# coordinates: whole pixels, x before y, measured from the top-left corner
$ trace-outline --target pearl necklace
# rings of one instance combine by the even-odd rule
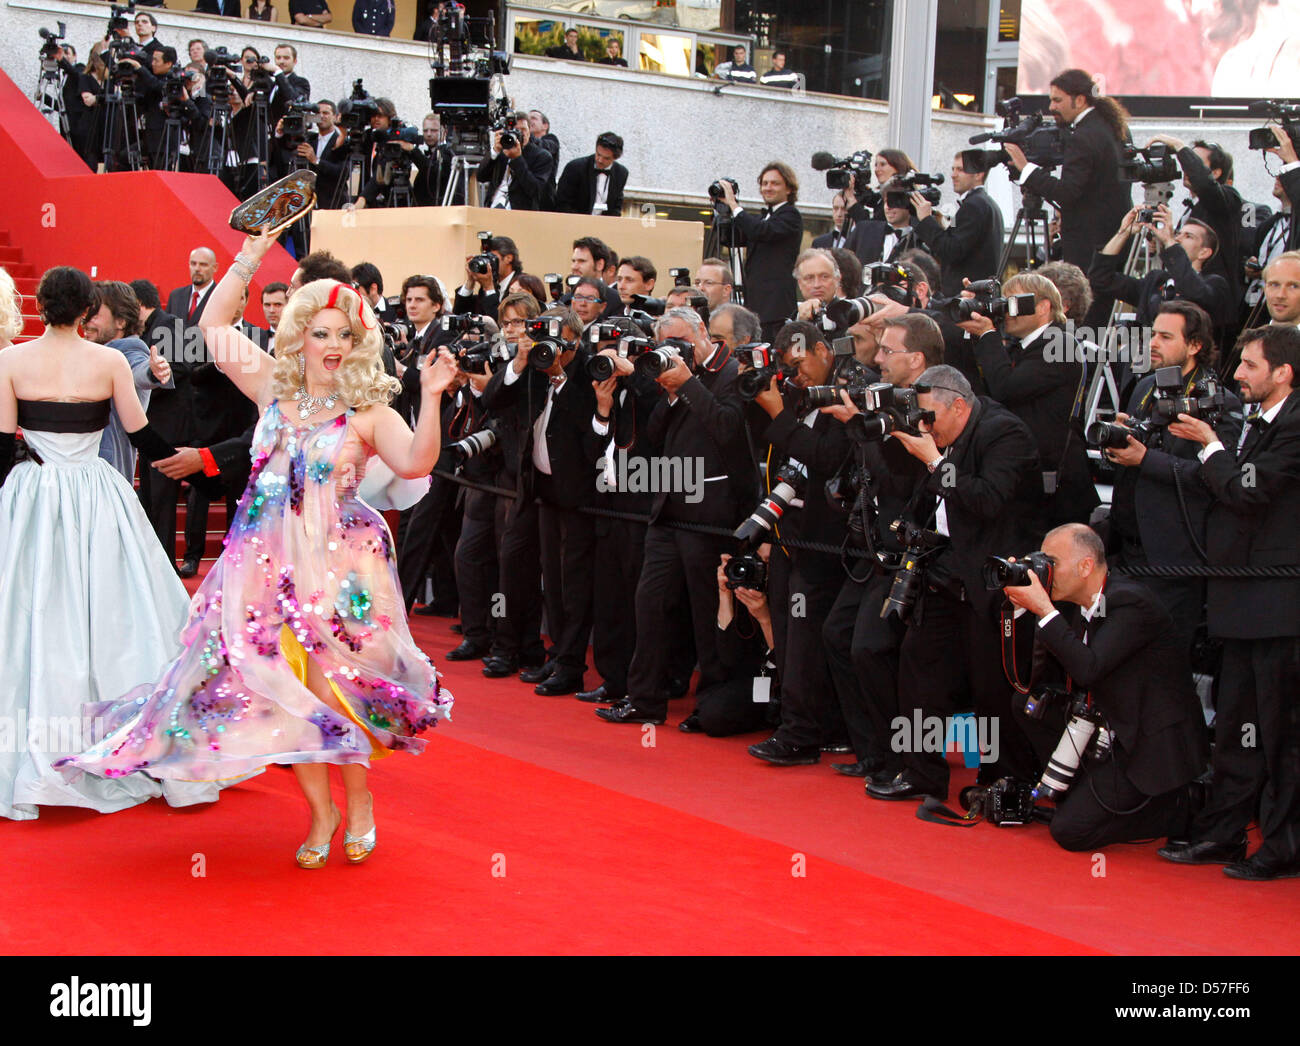
[[[306,420],[316,413],[323,409],[333,409],[337,400],[337,393],[332,392],[323,397],[316,397],[308,395],[304,385],[301,385],[294,398],[298,403],[298,412],[301,420]]]

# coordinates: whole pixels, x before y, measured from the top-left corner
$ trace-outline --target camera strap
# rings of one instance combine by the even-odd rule
[[[934,797],[925,797],[916,810],[916,818],[933,823],[960,828],[970,828],[984,820],[983,799],[973,801],[968,811],[961,815]]]
[[[1018,669],[1015,640],[1016,630],[1015,606],[1004,597],[1000,609],[1000,625],[1002,664],[1005,677],[1014,690],[1022,696],[1030,694],[1030,688],[1020,681]]]

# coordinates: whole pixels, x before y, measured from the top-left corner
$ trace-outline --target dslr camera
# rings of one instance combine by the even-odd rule
[[[1040,551],[1032,551],[1014,562],[1010,560],[995,556],[989,556],[982,568],[983,581],[987,590],[992,591],[1008,587],[1024,587],[1030,584],[1030,574],[1036,575],[1050,596],[1052,583],[1053,565],[1050,559]]]
[[[755,551],[751,550],[731,557],[724,566],[725,585],[730,591],[741,587],[760,591],[765,590],[767,579],[767,565]]]
[[[1123,425],[1116,420],[1117,411],[1099,409],[1085,431],[1085,436],[1088,446],[1099,449],[1121,449],[1127,446],[1128,437],[1131,436],[1145,445],[1157,428],[1149,422],[1131,418]]]
[[[571,346],[562,337],[564,323],[560,317],[541,317],[527,321],[526,334],[533,343],[529,351],[528,361],[530,366],[542,371],[549,370],[558,356]]]
[[[924,558],[949,545],[949,538],[935,531],[919,527],[904,519],[895,519],[888,528],[904,546],[900,564],[896,572],[889,592],[882,605],[880,618],[886,618],[893,614],[904,622],[910,616],[921,590],[924,578]]]
[[[677,267],[675,268],[670,268],[669,272],[674,282],[674,287],[687,287],[691,286],[691,275],[689,267]]]
[[[814,386],[804,389],[804,401],[810,407],[834,406],[840,403],[840,392],[847,393],[851,401],[862,412],[860,418],[866,440],[879,440],[896,430],[912,435],[920,435],[919,424],[923,422],[929,423],[934,420],[934,413],[920,408],[917,401],[918,393],[926,390],[915,387],[899,387],[884,382],[857,386]]]
[[[617,356],[634,361],[644,353],[653,350],[655,343],[651,338],[637,335],[624,335],[619,337],[616,349]],[[594,381],[606,381],[615,374],[614,361],[607,355],[597,353],[587,360],[585,366],[586,374]],[[606,338],[598,338],[594,341],[609,340]]]
[[[935,298],[931,300],[931,307],[942,312],[954,325],[969,320],[976,312],[998,323],[1006,318],[1029,314],[1035,310],[1034,294],[1025,294],[1002,297],[1000,283],[994,279],[972,282],[967,289],[974,297]]]
[[[683,339],[669,338],[655,345],[653,349],[644,352],[635,359],[634,366],[641,372],[656,378],[668,370],[672,369],[678,360],[684,362],[688,368],[692,367],[694,356],[694,349],[691,343]]]
[[[751,343],[737,347],[735,354],[739,363],[749,367],[739,374],[737,380],[737,392],[745,401],[751,401],[768,388],[774,378],[781,379],[786,375],[786,370],[768,343]]]
[[[490,231],[481,231],[477,234],[480,246],[480,253],[469,260],[468,267],[471,272],[477,275],[486,275],[490,273],[494,284],[499,281],[499,260],[496,255],[491,252],[490,245],[493,235]]]
[[[739,185],[736,179],[727,177],[718,179],[710,184],[707,191],[710,198],[714,202],[715,209],[722,205],[725,194],[722,183],[725,181],[731,185],[734,195],[738,196],[739,192]]]

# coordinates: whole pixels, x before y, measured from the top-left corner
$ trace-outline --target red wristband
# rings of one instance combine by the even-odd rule
[[[215,460],[211,452],[210,448],[205,447],[198,450],[203,464],[203,469],[204,475],[211,477],[220,475],[220,469]]]

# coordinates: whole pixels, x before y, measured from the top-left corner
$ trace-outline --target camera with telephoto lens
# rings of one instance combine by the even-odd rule
[[[845,385],[811,386],[803,389],[803,402],[809,409],[842,404],[840,393],[846,393],[853,404],[858,407],[864,436],[868,440],[880,440],[892,432],[901,431],[911,435],[920,435],[919,424],[934,422],[934,412],[919,408],[917,397],[924,388],[896,386],[882,382],[859,386]]]
[[[882,619],[894,614],[901,621],[906,621],[914,607],[921,590],[924,578],[923,560],[928,555],[949,545],[949,538],[935,531],[919,527],[904,519],[895,519],[888,528],[904,546],[900,564],[896,572],[889,592],[882,605],[880,615]]]
[[[1005,318],[1031,314],[1036,306],[1034,294],[1002,296],[1000,283],[995,279],[971,282],[966,289],[973,297],[932,298],[930,305],[954,324],[968,321],[977,313],[997,323]]]
[[[751,369],[742,370],[738,376],[736,386],[737,392],[743,400],[750,401],[769,388],[772,380],[782,378],[786,372],[780,361],[779,354],[775,354],[768,343],[750,343],[737,347],[735,353],[738,363],[746,365]]]
[[[415,335],[415,324],[406,319],[380,323],[384,338],[392,344],[396,344],[404,341],[409,342],[413,340]]]
[[[1300,152],[1300,105],[1270,100],[1252,102],[1247,109],[1253,115],[1262,115],[1277,121],[1281,126],[1296,150]],[[1266,150],[1278,148],[1278,142],[1270,126],[1252,129],[1249,133],[1248,147],[1252,150]]]
[[[917,191],[929,204],[936,205],[941,201],[941,190],[937,187],[945,183],[945,177],[941,174],[931,174],[915,171],[894,175],[883,188],[886,206],[911,207],[910,194]]]
[[[1099,409],[1085,431],[1085,437],[1089,446],[1099,449],[1121,449],[1127,446],[1127,442],[1129,435],[1145,445],[1156,429],[1150,422],[1131,418],[1125,423],[1121,424],[1116,419],[1117,411]]]
[[[689,368],[694,358],[694,349],[692,344],[684,339],[668,338],[658,344],[652,349],[637,357],[634,364],[637,370],[655,378],[674,367],[679,360]]]
[[[1121,182],[1151,184],[1175,181],[1181,179],[1181,172],[1175,156],[1171,154],[1167,145],[1161,141],[1142,148],[1126,142],[1122,147],[1122,155],[1118,177]]]
[[[1178,420],[1181,413],[1206,422],[1212,427],[1217,425],[1228,406],[1227,396],[1220,382],[1212,376],[1202,378],[1187,388],[1185,379],[1178,364],[1156,369],[1154,373],[1155,381],[1150,402],[1149,424],[1156,427],[1164,427]]]
[[[722,182],[730,183],[733,191],[733,195],[738,195],[739,191],[739,184],[734,178],[720,178],[710,184],[707,191],[709,196],[714,202],[715,206],[723,203],[725,197],[725,193]]]
[[[685,267],[678,267],[669,269],[670,275],[673,279],[675,287],[687,287],[691,286],[691,276],[690,269]]]
[[[632,306],[636,309],[655,317],[662,316],[667,308],[664,300],[643,294],[632,294]]]
[[[1042,551],[1032,551],[1014,562],[997,556],[988,556],[981,571],[986,590],[993,591],[1008,587],[1022,587],[1030,585],[1030,575],[1036,575],[1050,596],[1052,586],[1053,563]]]
[[[484,428],[458,441],[448,445],[447,452],[452,458],[454,467],[458,469],[471,459],[489,450],[497,444],[498,437],[493,425],[490,421]]]
[[[1037,784],[1031,792],[1033,799],[1047,798],[1059,801],[1072,785],[1082,759],[1086,756],[1094,762],[1103,762],[1111,756],[1113,745],[1113,734],[1098,711],[1089,705],[1086,695],[1078,695],[1072,703],[1070,718]]]
[[[759,591],[765,590],[767,579],[767,565],[755,551],[749,551],[731,557],[724,566],[725,585],[729,589],[744,588]]]
[[[533,342],[529,350],[528,363],[532,368],[543,371],[549,370],[559,355],[571,347],[562,337],[564,322],[560,317],[543,317],[527,321],[526,328],[527,337]]]
[[[986,142],[1017,145],[1025,155],[1027,161],[1046,169],[1060,166],[1064,160],[1064,139],[1061,128],[1047,121],[1046,115],[1038,111],[1023,116],[1023,102],[1014,96],[996,104],[995,113],[1003,119],[1004,125],[1000,131],[980,133],[969,138],[969,144],[976,145]],[[990,157],[990,164],[1010,163],[1010,157],[1004,147]]]
[[[634,360],[642,354],[654,348],[654,341],[647,337],[633,335],[620,337],[615,349],[617,357]],[[615,372],[614,360],[606,354],[596,354],[587,360],[585,366],[586,374],[594,381],[604,381],[614,376]]]
[[[852,189],[857,202],[868,209],[873,209],[881,203],[880,194],[871,188],[872,172],[871,168],[872,152],[864,149],[843,158],[838,158],[829,153],[821,151],[814,153],[811,159],[812,169],[826,172],[825,179],[827,188],[833,190]]]
[[[788,459],[780,468],[773,479],[769,493],[735,531],[733,536],[742,541],[761,542],[774,525],[778,523],[793,501],[802,497],[807,479],[807,467],[794,459]]]
[[[847,299],[834,299],[825,305],[822,311],[826,319],[837,329],[845,329],[863,321],[877,310],[878,305],[865,295],[857,298]]]

